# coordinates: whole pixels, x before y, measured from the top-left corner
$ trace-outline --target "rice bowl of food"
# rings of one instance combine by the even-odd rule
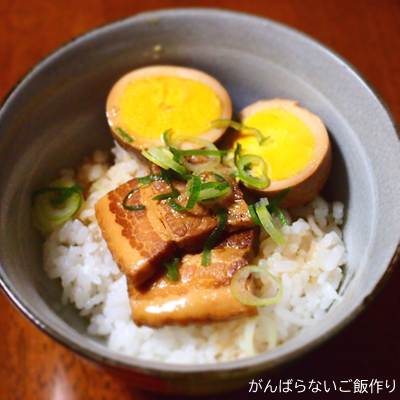
[[[393,205],[399,193],[398,141],[392,122],[374,94],[353,71],[329,51],[301,35],[274,23],[246,15],[210,10],[168,10],[134,17],[98,30],[61,49],[32,71],[6,102],[1,113],[2,191],[1,274],[4,289],[27,316],[58,340],[85,356],[136,376],[155,380],[152,390],[198,392],[198,379],[216,383],[212,390],[228,389],[309,349],[334,332],[359,311],[381,279],[397,248],[400,222]],[[371,139],[379,128],[386,135],[380,146],[371,146]],[[297,49],[303,48],[314,62],[305,68]],[[188,35],[193,26],[209,27],[202,37]],[[246,35],[233,34],[239,24]],[[228,21],[223,30],[217,27],[220,20]],[[188,372],[193,377],[179,388]],[[218,36],[214,49],[207,44]],[[22,125],[26,140],[19,139]],[[331,70],[328,80],[321,71]],[[393,236],[382,234],[389,228]]]

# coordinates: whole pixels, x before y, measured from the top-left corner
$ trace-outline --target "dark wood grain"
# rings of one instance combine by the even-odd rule
[[[26,71],[48,53],[73,37],[97,26],[141,11],[165,7],[198,6],[214,6],[239,10],[259,14],[290,25],[313,36],[345,57],[371,82],[389,106],[396,119],[400,121],[400,2],[396,0],[368,0],[322,1],[318,0],[240,1],[236,0],[216,1],[173,1],[151,0],[143,1],[121,0],[75,0],[61,1],[29,0],[0,0],[0,97],[4,96]],[[0,399],[42,399],[67,400],[84,399],[150,399],[156,397],[143,394],[129,388],[122,382],[78,357],[54,342],[33,326],[15,309],[4,295],[0,294],[0,325],[1,329],[0,352]],[[398,311],[400,304],[400,273],[398,264],[384,289],[370,306],[367,311],[336,337],[324,345],[282,371],[282,377],[295,378],[343,379],[352,378],[400,378],[398,363],[400,356],[400,342],[399,338],[400,315]],[[255,396],[247,396],[245,389],[229,398],[258,398]]]

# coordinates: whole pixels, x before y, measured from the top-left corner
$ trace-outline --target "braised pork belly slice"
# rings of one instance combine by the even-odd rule
[[[132,317],[136,324],[157,327],[168,325],[185,325],[191,323],[195,323],[226,320],[238,317],[256,314],[256,308],[243,305],[232,296],[230,288],[231,279],[235,272],[248,264],[249,260],[252,256],[258,237],[256,230],[252,229],[232,234],[212,250],[212,256],[210,265],[206,266],[201,265],[201,254],[188,254],[183,257],[179,269],[180,281],[172,281],[168,279],[164,270],[139,290],[128,276],[128,288],[132,313]]]
[[[140,186],[135,178],[102,197],[96,205],[96,218],[113,257],[123,273],[130,277],[133,284],[139,286],[152,276],[166,259],[178,248],[188,252],[196,252],[202,248],[206,239],[217,226],[217,219],[212,209],[197,203],[190,211],[179,212],[170,207],[167,200],[154,200],[154,197],[171,191],[170,185],[164,181],[155,181],[147,185]],[[228,215],[227,230],[232,231],[248,227],[252,224],[248,210],[241,191],[236,187],[227,205]],[[182,205],[186,205],[187,197],[185,190],[185,183],[175,181],[174,185],[181,194],[176,201]],[[123,204],[124,200],[131,191],[131,194],[126,202],[127,206],[144,206],[144,210],[127,210]]]
[[[151,185],[140,187],[136,179],[132,180],[120,186],[103,197],[98,201],[95,208],[97,220],[104,238],[115,261],[123,273],[130,277],[132,283],[139,286],[153,275],[157,266],[171,256],[176,247],[160,218],[157,211],[158,205],[153,199],[154,191]],[[124,198],[132,191],[129,201],[129,206],[142,205],[146,208],[142,210],[131,211],[123,207]]]

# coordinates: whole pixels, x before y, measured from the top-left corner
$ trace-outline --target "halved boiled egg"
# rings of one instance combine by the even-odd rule
[[[164,131],[172,129],[174,133],[174,138],[184,143],[186,139],[199,138],[214,142],[224,133],[225,129],[212,127],[211,121],[222,118],[231,118],[232,112],[232,105],[228,93],[218,81],[206,73],[195,69],[173,66],[151,66],[134,70],[121,77],[114,85],[109,94],[106,105],[106,112],[109,125],[116,140],[126,148],[131,149],[143,150],[153,146],[162,145],[161,137]]]
[[[241,121],[244,126],[255,128],[266,138],[261,144],[255,135],[245,131],[239,133],[236,142],[241,144],[242,154],[254,154],[259,156],[267,163],[267,172],[271,182],[268,187],[259,191],[272,196],[286,189],[290,189],[284,201],[284,206],[288,207],[302,205],[313,199],[322,188],[328,176],[331,165],[331,149],[329,137],[326,129],[320,118],[306,109],[299,106],[296,101],[279,99],[257,101],[243,109],[240,114]]]

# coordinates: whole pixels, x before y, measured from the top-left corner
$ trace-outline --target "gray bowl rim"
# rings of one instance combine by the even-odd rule
[[[322,51],[347,68],[350,73],[363,84],[365,88],[382,106],[395,132],[399,135],[400,129],[385,102],[370,82],[350,62],[330,48],[311,36],[297,29],[263,16],[249,13],[229,10],[215,7],[179,7],[177,8],[164,8],[151,11],[142,12],[95,27],[73,38],[46,55],[22,76],[11,88],[2,99],[0,110],[0,119],[3,111],[11,101],[23,88],[24,83],[33,78],[46,65],[69,49],[82,42],[108,30],[140,20],[158,19],[171,14],[179,14],[198,13],[245,19],[249,21],[263,21],[304,40],[309,44],[316,46]],[[45,323],[41,319],[19,296],[13,289],[1,267],[0,272],[0,286],[7,296],[22,314],[37,327],[51,338],[68,349],[73,351],[91,361],[125,370],[141,370],[153,375],[171,376],[176,374],[224,372],[238,372],[245,371],[252,367],[267,365],[271,360],[259,359],[268,352],[254,356],[232,361],[198,364],[183,364],[145,360],[134,357],[125,358],[126,361],[118,359],[118,353],[113,357],[104,356],[98,352],[90,350],[63,335]],[[335,326],[323,333],[316,340],[307,343],[302,347],[283,354],[273,361],[273,365],[277,366],[290,361],[314,349],[335,335],[363,311],[382,289],[400,256],[400,236],[395,250],[389,263],[371,292],[343,319]]]

